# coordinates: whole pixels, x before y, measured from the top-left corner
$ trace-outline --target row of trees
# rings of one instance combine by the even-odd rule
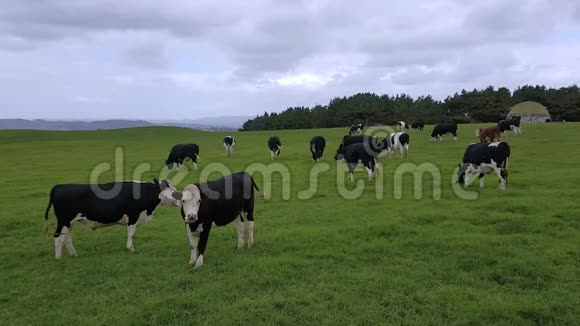
[[[257,130],[325,128],[332,127],[345,127],[357,123],[380,124],[394,125],[398,120],[409,121],[421,119],[427,124],[446,122],[466,123],[475,122],[495,122],[506,117],[510,107],[523,101],[529,100],[538,102],[546,106],[554,120],[580,121],[580,94],[578,86],[563,87],[558,89],[548,88],[539,85],[535,86],[526,85],[518,88],[512,92],[504,87],[496,89],[491,86],[484,89],[465,90],[448,97],[442,101],[434,100],[430,95],[414,98],[405,94],[391,95],[378,95],[374,93],[359,93],[352,96],[332,99],[328,105],[324,106],[318,105],[311,108],[307,107],[291,107],[280,113],[265,113],[245,122],[242,131]]]

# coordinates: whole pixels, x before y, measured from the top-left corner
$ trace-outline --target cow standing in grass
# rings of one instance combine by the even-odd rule
[[[501,120],[498,124],[497,126],[499,129],[501,133],[501,135],[506,136],[506,131],[511,130],[514,134],[515,135],[520,134],[522,133],[520,125],[521,123],[521,119],[519,116],[515,116],[505,120]]]
[[[273,136],[268,139],[268,147],[270,151],[272,161],[276,158],[279,159],[280,153],[282,147],[280,139],[278,136]]]
[[[454,136],[454,139],[456,142],[457,138],[457,124],[455,123],[444,123],[440,124],[437,124],[432,131],[430,140],[433,141],[439,139],[441,142],[443,139],[443,135],[450,133]]]
[[[174,163],[178,168],[180,164],[183,164],[189,158],[193,163],[195,171],[198,167],[199,151],[199,146],[196,144],[175,144],[172,148],[168,157],[166,161],[166,164],[169,169],[172,169]]]
[[[385,139],[387,143],[388,151],[389,158],[391,158],[393,152],[399,149],[401,159],[403,156],[404,151],[408,160],[409,152],[410,136],[405,132],[396,132],[388,135]]]
[[[484,187],[483,177],[488,173],[495,172],[499,179],[499,188],[503,191],[506,187],[508,174],[507,170],[511,153],[509,145],[505,142],[493,142],[491,143],[473,143],[468,145],[464,153],[462,164],[458,164],[458,177],[457,182],[467,187],[469,183],[468,180],[470,175],[479,175],[480,184],[480,188]]]
[[[235,138],[232,136],[225,136],[223,140],[225,151],[225,155],[227,156],[231,156],[233,153],[234,148],[236,144]]]
[[[322,158],[322,157],[326,144],[325,138],[321,136],[316,136],[311,139],[310,144],[310,149],[312,156],[312,157],[315,162],[319,162]]]
[[[411,123],[410,129],[415,130],[419,130],[417,131],[422,132],[424,128],[424,122],[422,121],[416,121]]]
[[[244,245],[245,220],[247,221],[248,237],[248,248],[252,246],[254,241],[254,190],[259,191],[254,179],[245,172],[238,172],[213,181],[202,183],[189,184],[180,192],[175,192],[171,195],[182,202],[181,215],[186,225],[186,230],[191,250],[189,264],[195,264],[194,269],[203,266],[205,252],[212,227],[223,227],[235,221],[238,238],[236,248],[241,249]]]
[[[149,182],[130,181],[114,182],[102,184],[59,184],[52,187],[50,194],[49,204],[44,217],[48,222],[48,215],[52,205],[57,219],[57,226],[54,234],[55,258],[61,259],[63,243],[66,247],[70,256],[78,256],[73,245],[71,233],[72,225],[76,222],[87,225],[93,229],[116,225],[123,225],[127,227],[127,249],[134,251],[133,239],[137,226],[147,224],[153,216],[153,212],[159,204],[181,206],[180,201],[171,196],[176,190],[168,181],[164,180],[160,183],[156,178],[153,183]]]
[[[353,176],[355,168],[361,163],[366,169],[368,174],[369,182],[372,182],[375,173],[375,169],[377,158],[381,151],[387,148],[387,141],[384,140],[376,145],[368,141],[355,143],[346,146],[340,145],[335,156],[335,160],[343,159],[346,161],[349,171],[349,175],[351,182],[355,180]]]

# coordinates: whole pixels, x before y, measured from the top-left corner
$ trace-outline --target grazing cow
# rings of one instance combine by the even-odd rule
[[[172,194],[177,189],[166,180],[160,182],[156,178],[153,182],[125,181],[100,184],[57,184],[51,189],[48,207],[45,213],[45,219],[48,225],[48,216],[51,206],[53,206],[57,221],[57,226],[54,234],[55,258],[59,260],[62,256],[62,247],[64,243],[70,256],[77,256],[72,240],[71,232],[72,224],[76,222],[87,225],[93,229],[116,225],[125,225],[127,229],[127,249],[134,251],[133,238],[137,226],[148,223],[153,216],[153,212],[159,204],[181,206],[180,201],[173,198]]]
[[[432,131],[430,140],[433,141],[437,139],[438,137],[441,142],[443,139],[443,135],[450,133],[454,136],[454,140],[457,140],[457,124],[455,123],[443,123],[441,124],[437,124]]]
[[[480,142],[485,142],[487,138],[489,138],[491,143],[492,142],[499,141],[500,139],[500,129],[497,127],[492,127],[488,128],[484,128],[476,129],[475,133],[476,137],[480,139]]]
[[[238,172],[213,181],[187,185],[182,192],[174,192],[173,197],[182,202],[181,215],[186,224],[186,230],[191,249],[190,264],[195,264],[194,269],[202,266],[204,262],[204,255],[212,226],[221,227],[227,225],[235,220],[238,239],[237,248],[241,249],[244,244],[244,234],[245,222],[241,213],[245,213],[245,217],[248,222],[248,248],[252,246],[254,241],[254,189],[259,190],[253,178],[245,172]]]
[[[342,154],[343,148],[349,145],[357,143],[367,143],[369,148],[374,151],[379,151],[383,148],[381,144],[376,137],[372,137],[367,135],[355,135],[353,136],[349,135],[345,135],[336,151],[335,160],[339,160],[343,159]]]
[[[520,125],[521,119],[519,116],[514,116],[516,117],[512,117],[505,120],[500,120],[497,126],[503,136],[506,136],[506,132],[507,130],[511,130],[513,131],[515,135],[520,134],[522,133]]]
[[[350,135],[357,133],[361,134],[360,133],[363,131],[364,127],[363,124],[359,124],[353,125],[350,127],[349,134]]]
[[[279,159],[280,153],[280,151],[282,147],[280,139],[278,136],[273,136],[268,139],[268,147],[270,151],[272,161],[275,157]]]
[[[411,122],[411,127],[409,127],[413,130],[417,130],[421,132],[423,131],[424,127],[424,122],[422,121],[416,121],[412,123]]]
[[[198,166],[199,152],[199,148],[197,144],[175,144],[172,148],[168,157],[166,161],[166,164],[170,170],[173,168],[173,164],[175,163],[177,167],[189,158],[193,163],[195,170],[197,170]]]
[[[405,129],[409,129],[409,126],[403,121],[398,121],[397,123],[397,127],[399,131],[403,131]]]
[[[468,185],[468,179],[470,175],[479,175],[480,184],[480,188],[484,187],[483,177],[491,172],[495,172],[499,179],[499,189],[504,190],[506,186],[508,174],[507,169],[510,156],[510,146],[505,142],[493,142],[491,143],[473,143],[467,146],[463,158],[463,164],[458,164],[459,169],[457,183],[463,184],[466,188]]]
[[[387,146],[390,159],[393,152],[400,149],[400,157],[403,158],[403,152],[407,153],[406,154],[406,158],[408,159],[409,150],[410,136],[405,132],[396,132],[388,135],[385,139],[387,142]]]
[[[236,144],[235,140],[233,136],[226,136],[223,140],[225,151],[225,155],[227,156],[231,156],[233,152],[234,148]]]
[[[311,139],[310,144],[310,149],[312,156],[312,157],[315,162],[319,162],[322,158],[326,143],[325,138],[321,136],[316,136]]]
[[[368,174],[369,182],[372,182],[373,175],[375,174],[376,157],[380,154],[381,151],[387,147],[386,140],[379,143],[377,148],[371,148],[368,143],[363,142],[351,144],[346,146],[340,145],[339,150],[334,159],[344,158],[347,164],[349,171],[350,180],[354,182],[353,176],[354,170],[360,162],[366,169]]]

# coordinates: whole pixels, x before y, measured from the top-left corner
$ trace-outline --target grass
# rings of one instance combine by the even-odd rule
[[[578,185],[580,181],[580,123],[525,125],[523,126],[524,135],[506,137],[512,149],[508,190],[499,192],[495,175],[486,177],[486,188],[479,190],[476,180],[469,189],[479,194],[478,200],[462,200],[452,191],[451,176],[467,144],[474,141],[475,125],[460,125],[458,142],[429,143],[430,126],[422,134],[411,131],[410,160],[381,158],[384,196],[377,200],[374,185],[367,184],[364,170],[354,175],[367,186],[359,198],[343,199],[336,187],[337,164],[333,160],[334,152],[346,129],[234,133],[238,144],[232,158],[225,158],[221,139],[227,133],[208,133],[176,128],[139,128],[109,131],[69,132],[26,131],[0,131],[0,207],[0,323],[4,325],[141,324],[282,325],[310,324],[323,325],[379,324],[408,325],[458,324],[481,325],[573,325],[580,319],[580,209]],[[139,178],[148,181],[158,176],[170,148],[174,143],[193,142],[200,144],[200,170],[190,172],[177,188],[197,179],[206,166],[213,162],[223,163],[232,171],[242,170],[252,163],[271,164],[265,140],[274,133],[280,135],[283,145],[280,162],[289,169],[290,200],[283,200],[283,177],[274,174],[269,198],[256,201],[255,247],[236,251],[235,225],[212,230],[203,268],[194,271],[188,264],[189,248],[178,208],[161,206],[150,223],[137,229],[134,254],[125,250],[126,230],[120,225],[93,231],[80,224],[73,228],[74,242],[80,258],[55,260],[52,236],[42,232],[49,190],[54,183],[87,183],[92,169],[103,161],[113,165],[116,146],[124,148],[123,179],[133,179],[132,173],[139,164],[150,163],[152,168]],[[395,199],[393,173],[402,162],[433,163],[441,170],[441,200],[432,199],[432,178],[426,174],[421,200],[414,197],[412,174],[403,176],[402,199]],[[310,137],[321,134],[328,140],[323,162],[331,164],[329,170],[318,175],[318,191],[309,199],[301,200],[297,194],[308,188],[310,169],[314,166],[308,150]],[[114,180],[112,171],[102,174],[100,181]],[[256,179],[263,190],[265,178],[258,173]],[[50,219],[54,228],[55,218],[51,210]]]

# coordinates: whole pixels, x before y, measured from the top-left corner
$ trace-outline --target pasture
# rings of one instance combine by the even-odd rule
[[[580,314],[580,124],[575,123],[523,125],[523,135],[504,137],[512,149],[507,190],[500,192],[496,175],[485,176],[485,189],[479,190],[477,180],[468,188],[480,196],[475,200],[463,200],[452,191],[451,176],[467,144],[475,141],[474,129],[483,125],[460,125],[458,142],[446,135],[444,142],[429,142],[430,125],[421,133],[411,131],[410,160],[382,157],[383,195],[378,199],[375,185],[369,185],[365,171],[355,172],[355,178],[367,186],[360,197],[345,200],[337,188],[337,164],[333,158],[339,142],[348,129],[296,130],[253,132],[202,132],[176,128],[140,128],[106,131],[61,132],[39,131],[0,131],[0,244],[0,323],[4,325],[139,324],[194,325],[289,325],[306,324],[329,325],[378,325],[493,324],[516,325],[577,324]],[[195,270],[188,264],[190,250],[178,207],[159,206],[151,223],[137,228],[134,254],[125,249],[126,229],[117,225],[95,231],[76,223],[71,231],[79,258],[69,258],[65,251],[62,261],[55,261],[52,234],[42,233],[49,191],[54,183],[87,183],[92,170],[103,162],[115,169],[115,148],[123,150],[122,178],[130,180],[139,164],[151,164],[140,179],[149,181],[158,176],[172,144],[190,142],[200,145],[199,171],[195,171],[188,161],[189,174],[177,186],[178,190],[194,180],[213,162],[223,163],[234,173],[253,163],[271,164],[266,138],[276,133],[283,141],[279,163],[289,169],[289,181],[274,173],[266,199],[256,199],[254,248],[237,250],[235,225],[212,229],[203,268]],[[412,173],[403,175],[401,199],[395,199],[394,171],[404,162],[433,164],[441,171],[441,199],[433,199],[433,177],[425,173],[421,199],[415,199]],[[323,135],[328,143],[321,164],[329,163],[329,170],[318,174],[317,191],[306,199],[299,199],[299,194],[310,186],[310,171],[314,165],[308,148],[311,136]],[[222,139],[227,134],[235,135],[237,144],[232,157],[225,157]],[[114,171],[104,172],[98,181],[113,181]],[[259,187],[264,192],[264,175],[254,174]],[[290,198],[285,200],[283,186],[290,186]],[[48,217],[54,229],[55,219],[52,209]]]

